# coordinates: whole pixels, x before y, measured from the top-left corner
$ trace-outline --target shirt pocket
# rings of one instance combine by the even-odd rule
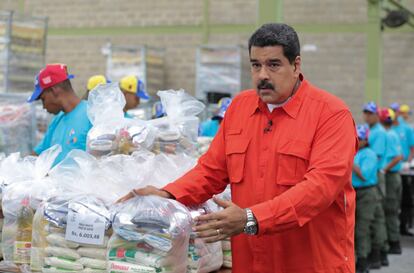
[[[288,140],[281,143],[276,155],[278,164],[277,169],[276,183],[282,185],[294,185],[303,180],[305,174],[309,165],[310,149],[310,144],[306,142],[295,140]]]
[[[227,137],[226,142],[225,150],[226,156],[227,170],[229,178],[230,183],[238,183],[242,181],[244,174],[246,155],[248,147],[250,142],[250,138],[243,137],[237,136],[230,136],[232,137]]]

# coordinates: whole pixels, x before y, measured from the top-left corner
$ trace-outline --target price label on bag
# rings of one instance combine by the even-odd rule
[[[82,214],[70,209],[67,216],[67,224],[65,238],[66,240],[75,242],[83,244],[98,245],[103,245],[104,241],[105,229],[105,217],[101,216],[97,214]]]

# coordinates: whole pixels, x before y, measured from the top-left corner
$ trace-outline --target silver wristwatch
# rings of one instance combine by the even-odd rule
[[[248,235],[256,235],[258,231],[258,227],[257,222],[255,218],[251,209],[247,208],[248,209],[245,209],[247,216],[247,222],[245,227],[244,228],[244,233],[246,233]]]

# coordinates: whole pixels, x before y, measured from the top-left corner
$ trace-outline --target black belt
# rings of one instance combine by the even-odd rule
[[[360,187],[354,189],[357,191],[364,190],[377,187],[377,183],[376,185],[367,186],[365,187]]]

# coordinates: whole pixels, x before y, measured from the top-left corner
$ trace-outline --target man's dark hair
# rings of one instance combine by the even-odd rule
[[[69,79],[65,80],[55,85],[57,87],[59,87],[66,91],[73,91],[73,89],[71,83]]]
[[[296,32],[293,28],[288,25],[279,23],[270,23],[263,25],[253,33],[249,40],[248,46],[249,48],[249,55],[251,52],[251,47],[254,46],[258,47],[277,46],[282,46],[283,48],[284,56],[288,59],[290,63],[293,63],[296,57],[300,55],[300,46],[299,39]]]

